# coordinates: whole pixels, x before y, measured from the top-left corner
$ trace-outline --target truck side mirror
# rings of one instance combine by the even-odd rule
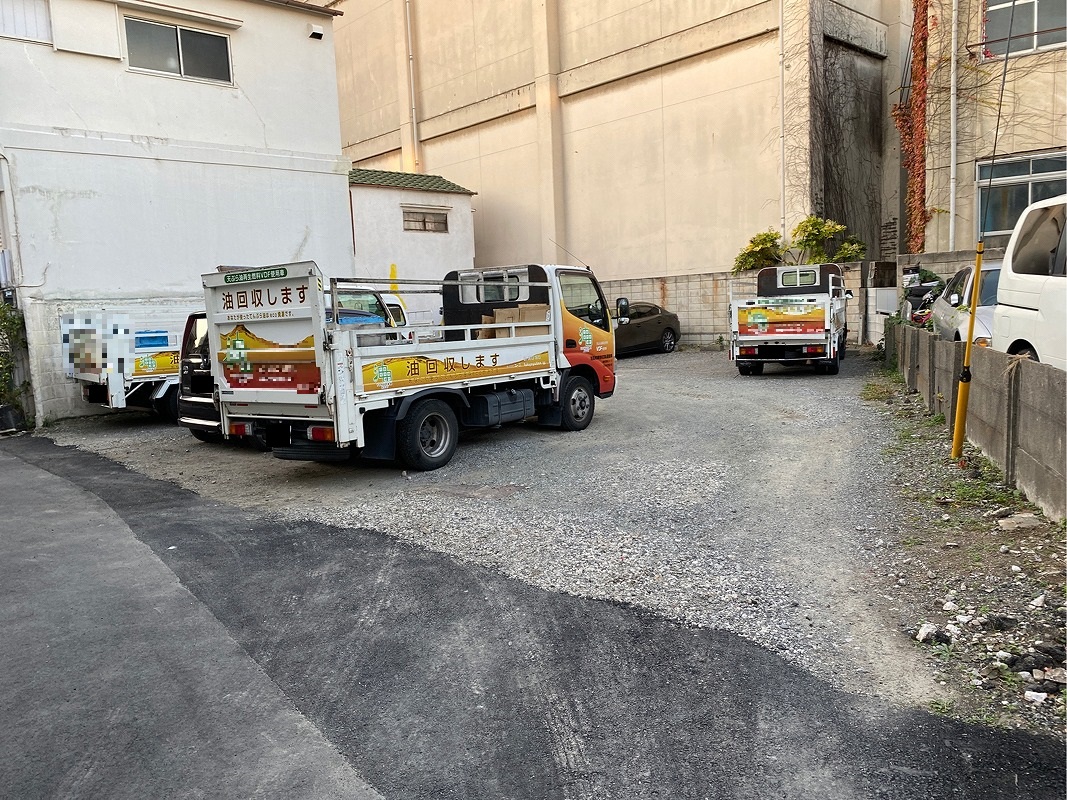
[[[854,297],[854,293],[850,290],[846,290],[844,294],[845,298],[848,299],[853,299]]]
[[[629,303],[628,299],[624,297],[621,297],[616,300],[617,317],[624,318],[629,316]]]

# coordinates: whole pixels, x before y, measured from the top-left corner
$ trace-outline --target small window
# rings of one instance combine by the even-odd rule
[[[1062,0],[986,0],[984,56],[988,58],[1010,54],[1032,52],[1053,47],[1063,47],[1067,39],[1067,29],[1065,23],[1067,8]]]
[[[125,23],[129,64],[132,68],[228,83],[231,82],[229,39],[225,36],[171,25],[126,18]]]
[[[818,279],[815,270],[801,270],[789,269],[780,272],[780,285],[784,287],[809,286],[813,286],[818,284]]]
[[[448,232],[448,220],[446,212],[411,211],[405,210],[403,214],[403,230],[410,231]]]
[[[4,36],[41,42],[52,42],[52,37],[48,4],[47,0],[0,0],[0,36]]]
[[[983,238],[987,248],[1005,246],[1013,228],[1025,208],[1034,202],[1067,193],[1067,153],[1046,153],[1040,155],[1010,158],[977,164],[977,175],[979,183],[979,236]]]

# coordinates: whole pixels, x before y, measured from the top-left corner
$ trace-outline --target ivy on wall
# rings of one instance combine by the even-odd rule
[[[928,79],[927,56],[929,35],[928,12],[929,0],[914,0],[913,41],[911,67],[911,90],[906,102],[893,106],[892,115],[901,139],[901,160],[907,174],[905,197],[905,242],[908,253],[925,252],[925,228],[932,215],[926,204],[926,108],[928,96]]]

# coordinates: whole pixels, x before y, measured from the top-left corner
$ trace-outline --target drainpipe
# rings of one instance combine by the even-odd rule
[[[785,108],[786,94],[784,40],[784,0],[779,1],[779,48],[780,86],[780,132],[779,141],[781,172],[780,199],[780,229],[783,243],[785,242],[786,232],[786,187],[785,134]]]
[[[414,54],[412,40],[411,7],[411,0],[405,0],[407,55],[408,59],[410,106],[412,133],[412,146],[415,169],[419,172],[420,162],[419,145],[418,122],[416,106],[416,96],[414,62]]]
[[[959,0],[953,0],[952,13],[951,58],[950,81],[950,189],[949,212],[949,251],[956,251],[957,170],[958,166],[957,160],[958,76],[958,30]]]

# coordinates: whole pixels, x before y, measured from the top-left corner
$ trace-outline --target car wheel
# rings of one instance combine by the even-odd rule
[[[564,430],[571,431],[579,431],[587,428],[593,417],[595,406],[595,399],[590,382],[586,378],[579,376],[571,376],[564,385],[560,398],[561,412],[562,410],[560,427]]]
[[[660,351],[664,353],[669,353],[675,350],[677,343],[677,338],[675,333],[672,329],[668,328],[663,331],[660,342]]]
[[[224,438],[221,433],[210,431],[206,431],[191,429],[190,432],[193,437],[202,442],[215,444],[223,442]]]
[[[444,466],[452,457],[458,444],[459,428],[455,414],[449,405],[442,400],[428,399],[415,403],[397,427],[398,450],[402,461],[408,467],[423,471],[428,471]]]

